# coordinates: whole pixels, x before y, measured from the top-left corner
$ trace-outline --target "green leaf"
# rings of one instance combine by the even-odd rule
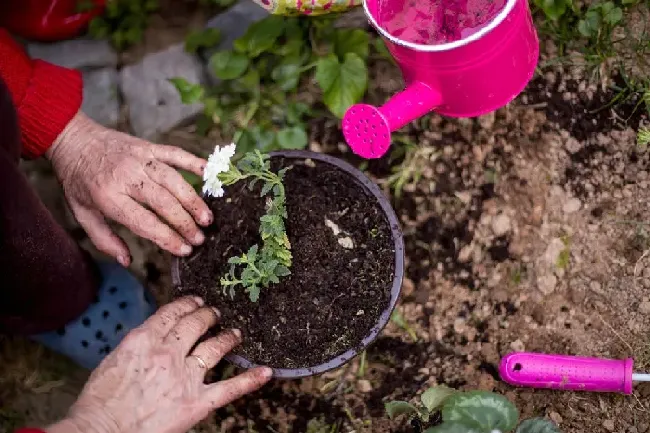
[[[254,262],[257,256],[258,250],[258,245],[254,245],[250,247],[246,255],[249,262]]]
[[[340,63],[336,56],[332,54],[319,59],[315,76],[324,94],[323,99],[325,103],[332,113],[341,118],[347,109],[362,98],[366,90],[368,75],[366,64],[357,54],[349,53],[345,55],[344,63]]]
[[[275,270],[275,274],[279,277],[282,277],[287,276],[291,274],[290,270],[285,266],[282,265],[278,265]]]
[[[421,398],[422,404],[426,407],[429,412],[433,412],[439,408],[449,397],[456,393],[456,391],[443,385],[429,388],[422,394]]]
[[[586,12],[584,19],[579,21],[578,25],[578,29],[581,34],[586,37],[592,37],[597,35],[600,28],[602,24],[601,16],[599,11],[591,9]]]
[[[284,31],[285,23],[285,18],[276,15],[272,15],[251,25],[244,36],[235,42],[237,49],[248,54],[252,58],[258,57],[262,53],[267,51],[275,45],[277,39],[281,36]]]
[[[211,69],[218,78],[225,80],[229,80],[241,77],[249,66],[249,60],[245,55],[231,51],[219,51],[212,55],[209,61],[210,67]]]
[[[228,260],[228,263],[232,265],[241,264],[242,262],[240,257],[234,256]]]
[[[259,298],[260,294],[260,289],[257,285],[253,285],[249,287],[248,286],[247,290],[249,294],[249,297],[252,302],[257,302]]]
[[[444,423],[435,427],[428,428],[424,433],[490,433],[481,431],[458,422],[444,422]]]
[[[266,182],[263,186],[260,195],[262,197],[266,196],[271,190],[273,188],[273,184],[269,182]]]
[[[523,421],[516,430],[516,433],[561,433],[560,429],[552,422],[550,420],[542,418],[534,418]]]
[[[622,20],[623,15],[622,8],[618,7],[612,2],[605,2],[601,7],[602,17],[605,22],[613,26],[617,24]]]
[[[285,58],[282,63],[275,67],[271,73],[272,78],[279,86],[284,91],[291,91],[296,89],[299,83],[301,72],[301,66],[300,59],[295,57]]]
[[[567,9],[567,0],[535,0],[535,4],[543,10],[547,18],[555,21],[562,17],[566,13]]]
[[[277,138],[279,146],[283,149],[305,149],[308,143],[308,138],[307,134],[303,128],[298,126],[292,127],[287,127],[280,130],[277,134]]]
[[[516,407],[508,400],[503,396],[489,392],[479,391],[470,391],[472,392],[458,393],[448,398],[445,403],[442,410],[442,417],[445,422],[459,422],[473,428],[485,431],[489,431],[498,430],[502,432],[508,432],[512,430],[516,427],[519,415]]]
[[[195,84],[189,82],[183,78],[172,78],[168,81],[173,84],[179,93],[182,103],[187,104],[192,104],[200,101],[204,93],[203,87],[199,84]]]
[[[389,418],[394,419],[402,415],[412,416],[420,414],[417,408],[411,404],[405,401],[392,401],[385,404],[385,409],[387,414]]]
[[[365,59],[369,56],[369,43],[370,39],[369,34],[367,31],[359,29],[341,29],[336,31],[334,39],[334,51],[339,58],[340,59],[344,59],[346,54],[351,53],[357,54],[360,58]]]
[[[185,50],[190,53],[196,53],[200,49],[214,47],[221,41],[221,31],[217,28],[208,28],[206,29],[192,32],[185,38]]]

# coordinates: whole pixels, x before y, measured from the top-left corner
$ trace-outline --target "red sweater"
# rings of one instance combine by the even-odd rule
[[[23,157],[34,158],[41,156],[52,144],[57,137],[79,110],[82,102],[82,79],[79,72],[61,67],[39,60],[31,60],[20,45],[4,30],[0,28],[0,77],[6,84],[11,94],[17,110],[22,135]]]

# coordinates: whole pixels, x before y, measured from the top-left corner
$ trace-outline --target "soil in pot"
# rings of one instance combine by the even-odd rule
[[[291,275],[263,290],[257,303],[252,302],[240,287],[233,299],[222,291],[218,280],[228,269],[227,259],[245,253],[252,244],[262,244],[258,233],[259,219],[264,213],[264,202],[258,189],[251,191],[241,182],[228,189],[224,198],[207,200],[215,216],[214,224],[206,230],[206,243],[191,256],[181,260],[179,268],[180,282],[179,295],[198,294],[222,312],[221,327],[241,329],[245,343],[234,352],[255,363],[277,368],[301,368],[319,365],[348,350],[357,347],[377,322],[378,317],[388,307],[395,268],[395,252],[389,224],[378,202],[349,174],[327,163],[309,160],[274,157],[272,163],[273,170],[292,165],[285,178],[288,218],[286,222],[287,234],[292,246],[293,261]]]

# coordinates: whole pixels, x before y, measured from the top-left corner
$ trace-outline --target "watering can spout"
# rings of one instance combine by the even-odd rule
[[[367,159],[380,158],[389,150],[391,139],[391,132],[399,129],[414,120],[428,113],[442,103],[442,97],[440,92],[425,83],[416,81],[412,83],[403,91],[393,96],[387,103],[380,107],[364,104],[358,104],[349,108],[345,114],[342,123],[343,134],[347,143],[357,155]]]

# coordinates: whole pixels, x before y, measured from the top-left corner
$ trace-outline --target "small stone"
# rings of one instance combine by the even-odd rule
[[[545,275],[541,275],[537,277],[537,287],[543,294],[548,295],[554,292],[557,284],[557,277],[551,273]]]
[[[465,263],[469,262],[471,257],[472,257],[473,252],[473,248],[472,244],[465,245],[467,246],[462,247],[458,255],[458,261],[461,263]]]
[[[402,283],[402,294],[403,296],[407,296],[411,295],[414,291],[415,290],[415,286],[412,280],[406,277],[404,277]]]
[[[338,244],[344,248],[347,249],[354,249],[354,244],[353,240],[349,237],[346,236],[338,239]]]
[[[100,68],[107,67],[116,67],[118,62],[118,58],[117,54],[108,41],[104,40],[84,39],[77,39],[54,43],[32,43],[27,46],[27,51],[31,58],[36,59],[40,59],[66,68],[75,69]]]
[[[511,222],[509,217],[502,213],[495,217],[492,221],[492,230],[496,236],[503,236],[507,234],[511,229]]]
[[[581,202],[579,199],[575,198],[571,198],[564,204],[563,209],[563,210],[565,214],[569,214],[577,212],[581,207]]]
[[[639,304],[639,312],[643,314],[650,314],[650,301],[644,301]]]
[[[122,68],[121,75],[122,92],[129,109],[129,118],[132,129],[136,136],[151,140],[155,140],[162,134],[198,115],[202,109],[200,104],[187,105],[182,103],[175,87],[168,80],[172,78],[183,78],[191,83],[200,84],[204,82],[204,75],[202,63],[196,57],[185,52],[183,44],[178,44],[160,52],[148,55],[139,63]]]
[[[519,339],[516,340],[510,344],[511,349],[516,352],[524,352],[525,350],[525,346],[523,342]]]
[[[368,393],[372,392],[373,389],[371,384],[369,380],[362,379],[357,382],[358,390],[363,393]]]
[[[563,421],[563,419],[560,414],[554,411],[553,411],[549,413],[549,417],[555,424],[559,426]]]
[[[87,116],[102,125],[111,128],[116,127],[119,121],[120,107],[120,102],[118,98],[118,78],[117,71],[112,68],[105,68],[97,70],[83,72],[83,103],[81,109]]]
[[[335,223],[330,220],[326,218],[325,219],[325,225],[332,230],[334,236],[338,236],[341,231],[341,229]]]
[[[454,322],[454,331],[458,334],[463,334],[466,328],[466,320],[462,318],[457,318]]]
[[[613,420],[605,420],[603,423],[603,427],[608,431],[613,432],[615,429],[615,424]]]

